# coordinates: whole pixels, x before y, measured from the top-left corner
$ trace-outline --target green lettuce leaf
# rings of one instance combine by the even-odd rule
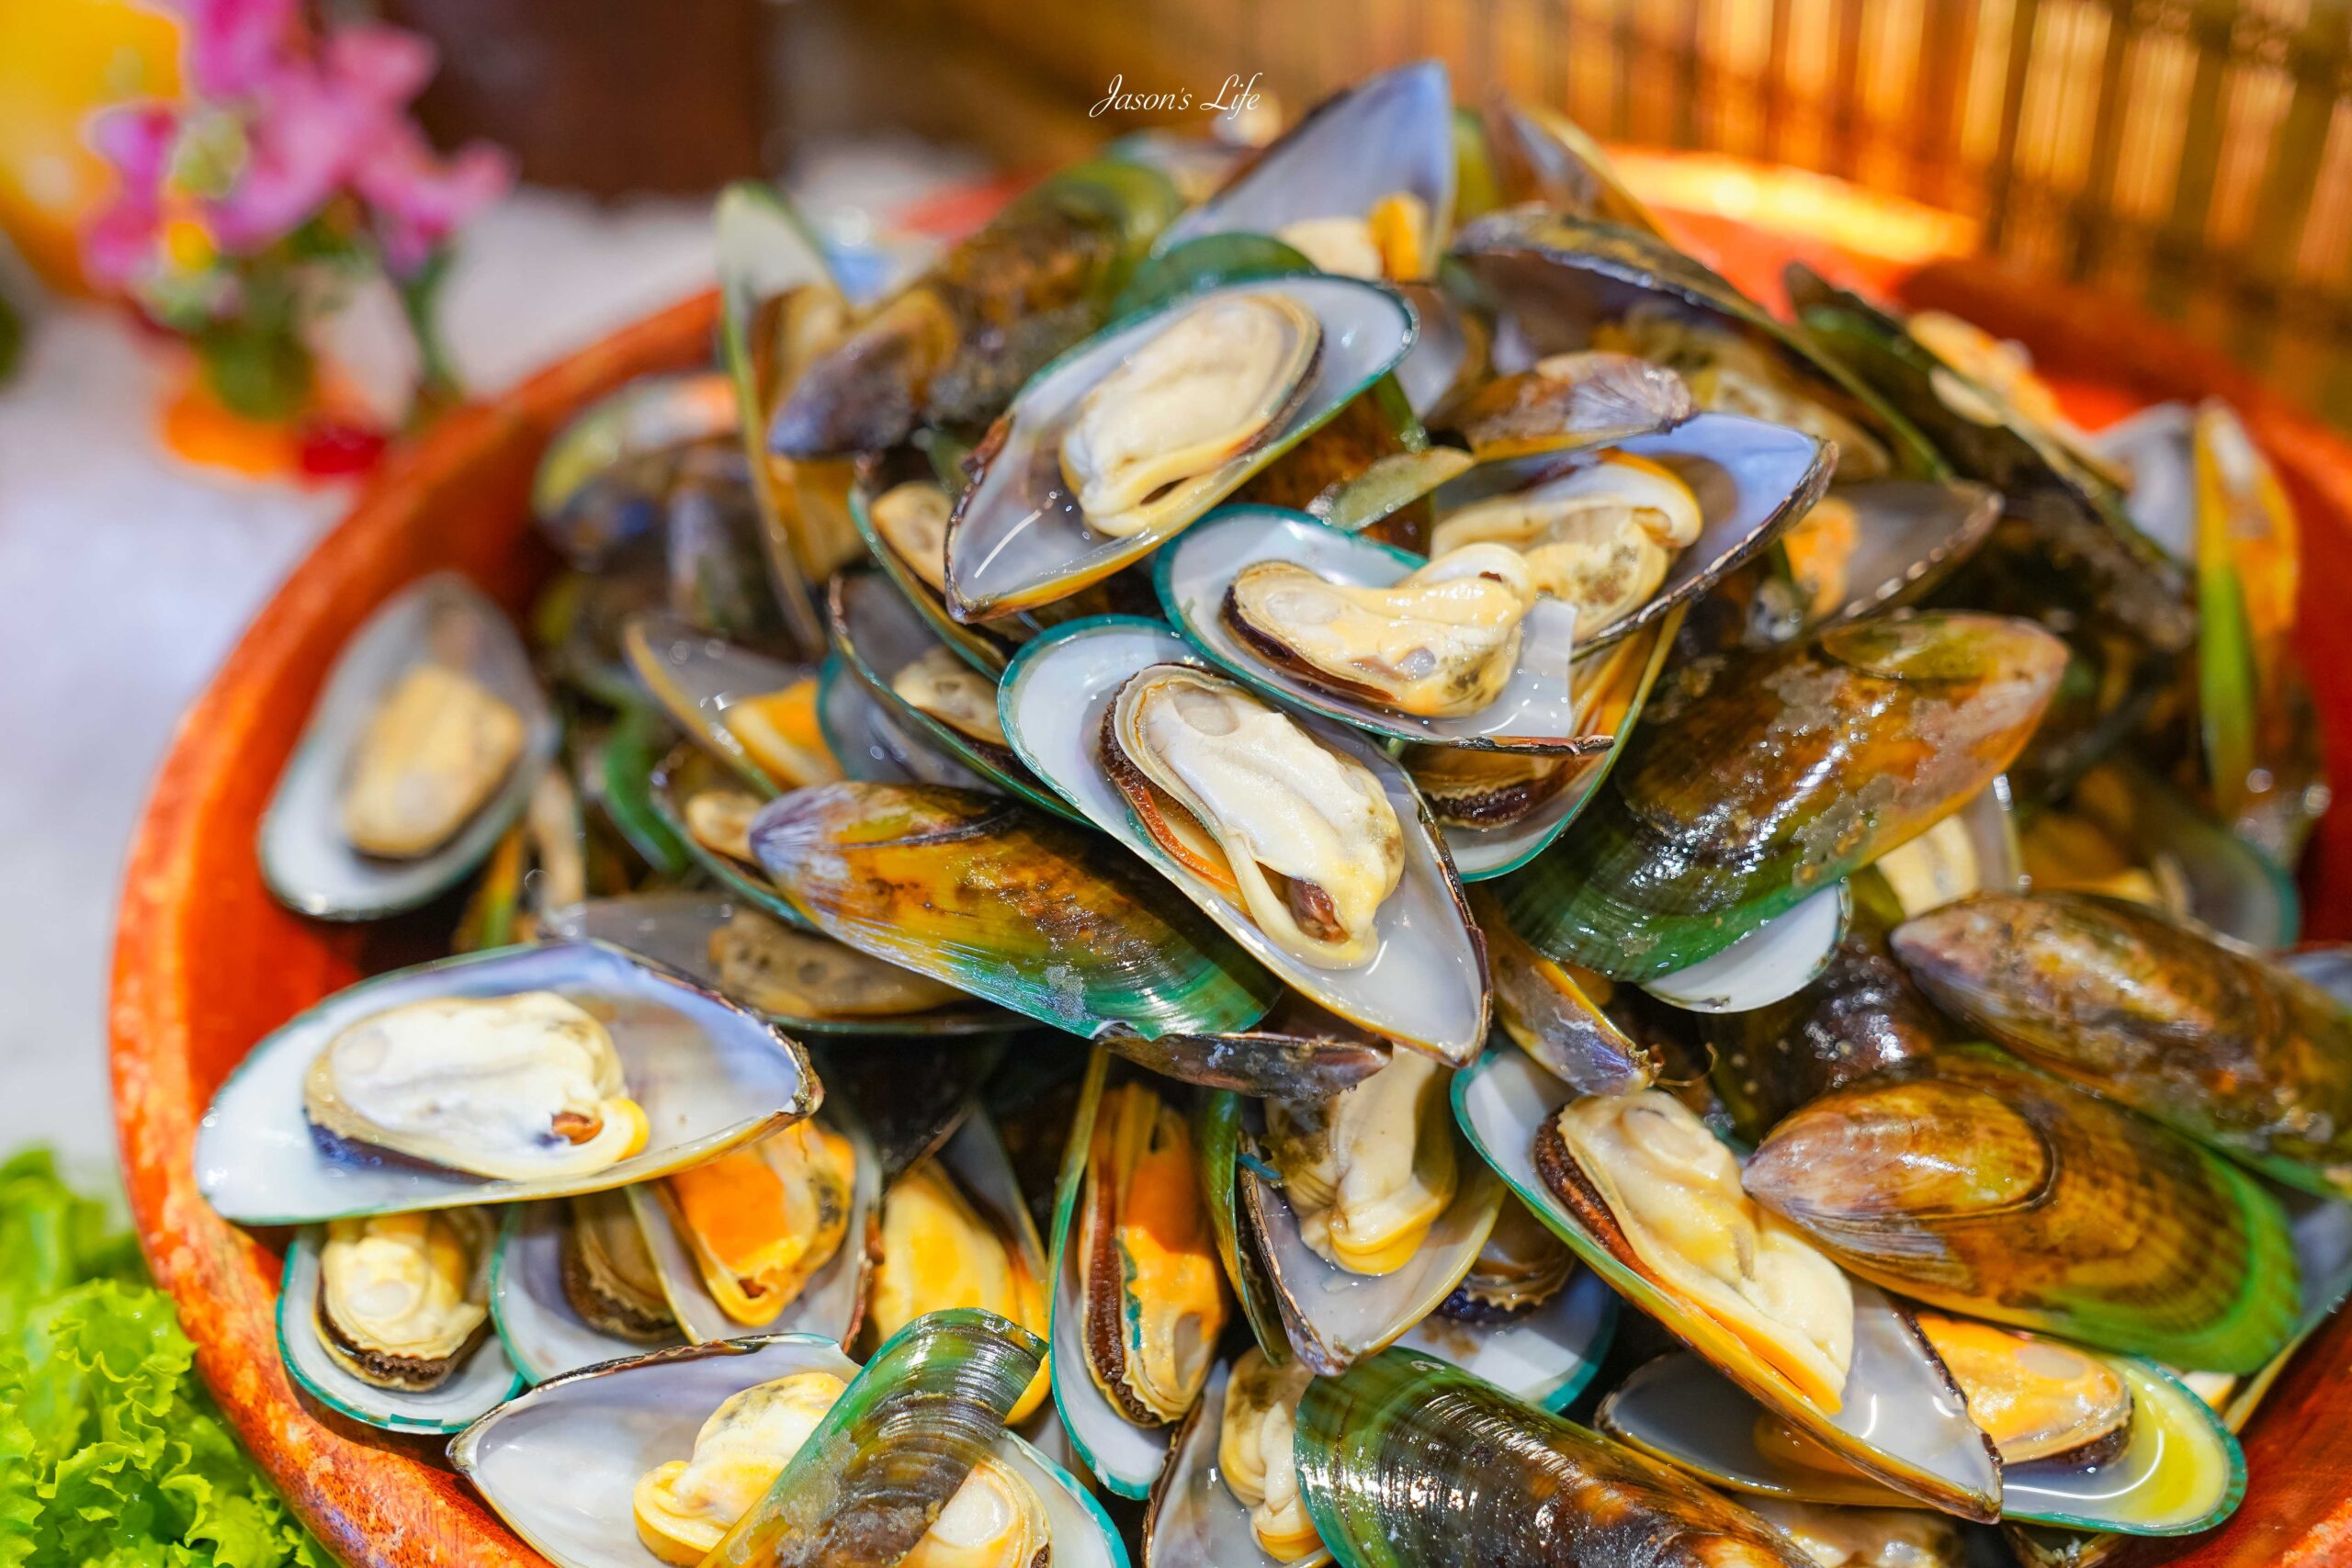
[[[166,1297],[147,1283],[131,1237],[115,1226],[105,1203],[75,1192],[59,1179],[48,1151],[33,1150],[0,1164],[0,1568],[329,1568],[330,1561],[241,1451],[193,1370],[193,1353]]]

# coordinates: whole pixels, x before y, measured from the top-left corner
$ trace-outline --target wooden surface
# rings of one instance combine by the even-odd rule
[[[347,1562],[393,1568],[537,1562],[436,1459],[438,1444],[404,1441],[339,1421],[300,1397],[279,1367],[272,1323],[279,1259],[273,1246],[224,1224],[196,1194],[191,1166],[195,1126],[216,1086],[255,1039],[379,962],[362,950],[381,934],[309,923],[280,909],[262,889],[252,847],[258,816],[329,664],[348,632],[386,596],[426,570],[456,566],[515,606],[548,566],[526,523],[525,497],[539,447],[568,411],[635,373],[695,360],[707,352],[713,309],[707,298],[684,303],[546,373],[500,404],[453,417],[365,500],[266,608],[184,723],[130,852],[109,1021],[119,1134],[134,1219],[159,1283],[177,1300],[200,1367],[232,1424],[308,1524]],[[1911,272],[1679,214],[1689,240],[1755,292],[1777,301],[1780,265],[1795,254],[1914,306],[1937,305],[2030,343],[2083,418],[2098,424],[2146,401],[2220,391],[2236,402],[2293,489],[2306,528],[2302,640],[2334,757],[2352,759],[2352,616],[2324,601],[2352,580],[2352,446],[2130,310],[1973,262],[1937,262]],[[2352,1561],[2352,1315],[2338,1314],[2287,1371],[2245,1437],[2251,1480],[2244,1507],[2223,1529],[2187,1541],[2134,1543],[2130,1564],[2308,1568]],[[2305,869],[2309,935],[2352,936],[2352,813],[2324,821]]]

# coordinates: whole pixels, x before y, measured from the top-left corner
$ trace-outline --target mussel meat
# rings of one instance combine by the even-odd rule
[[[1226,1392],[1216,1452],[1220,1472],[1235,1498],[1250,1509],[1252,1533],[1261,1550],[1280,1562],[1293,1562],[1321,1549],[1321,1541],[1299,1495],[1292,1448],[1298,1405],[1313,1372],[1301,1361],[1274,1366],[1254,1346],[1235,1362]]]
[[[1141,671],[1124,684],[1105,713],[1099,754],[1106,773],[1127,798],[1145,830],[1169,855],[1242,905],[1267,937],[1291,954],[1319,967],[1343,969],[1366,965],[1378,951],[1374,918],[1404,874],[1403,830],[1380,783],[1362,764],[1318,742],[1287,716],[1228,681],[1186,665],[1162,664]]]
[[[1433,1057],[1405,1050],[1368,1078],[1326,1099],[1313,1101],[1269,1100],[1264,1107],[1268,1149],[1306,1243],[1320,1257],[1355,1274],[1374,1275],[1391,1273],[1413,1256],[1453,1200],[1457,1185],[1456,1156],[1448,1092],[1450,1075]]]
[[[1432,555],[1442,557],[1473,543],[1501,543],[1520,552],[1527,560],[1534,588],[1576,607],[1579,637],[1589,637],[1634,613],[1657,592],[1676,553],[1700,537],[1702,517],[1698,499],[1683,480],[1666,467],[1629,453],[1611,450],[1568,459],[1562,472],[1523,490],[1473,503],[1439,519],[1431,536]]]
[[[331,1221],[320,1255],[316,1332],[331,1358],[351,1374],[380,1388],[423,1392],[442,1386],[489,1330],[487,1269],[492,1226],[485,1212],[477,1207]]]
[[[662,1342],[675,1333],[677,1325],[663,1292],[661,1278],[632,1205],[620,1191],[605,1191],[569,1199],[560,1243],[560,1280],[565,1299],[583,1322],[602,1332],[641,1343]]]
[[[464,671],[428,660],[413,665],[375,708],[354,750],[341,799],[341,828],[351,847],[365,854],[395,860],[424,855],[444,844],[497,792],[523,753],[526,724],[515,708]]]
[[[303,1077],[303,1109],[314,1131],[324,1137],[470,1174],[515,1180],[583,1176],[625,1159],[644,1146],[650,1134],[645,1112],[627,1093],[620,1059],[605,1027],[594,1016],[554,991],[529,991],[503,997],[429,998],[402,1004],[368,1016],[334,1036]]]
[[[1046,1291],[1011,1232],[1015,1217],[983,1213],[936,1157],[915,1165],[892,1182],[885,1196],[870,1319],[876,1338],[887,1339],[928,1312],[950,1308],[979,1308],[1041,1336],[1046,1331]],[[1042,1401],[1050,1386],[1044,1369],[1010,1417],[1017,1422]]]
[[[1450,716],[1476,712],[1493,702],[1511,677],[1520,657],[1521,624],[1536,594],[1529,562],[1510,548],[1472,544],[1435,558],[1387,588],[1336,583],[1295,562],[1264,559],[1243,568],[1228,587],[1221,615],[1240,639],[1276,664],[1317,683],[1419,716]]]
[[[794,930],[754,909],[736,908],[726,924],[710,932],[707,954],[723,992],[759,1011],[788,1018],[819,1019],[898,1018],[967,1000],[966,994],[937,980],[876,959],[829,939]]]
[[[917,479],[899,483],[873,499],[868,509],[872,525],[886,545],[934,592],[944,593],[946,534],[953,503],[944,488],[932,480]]]
[[[1566,1284],[1576,1264],[1572,1251],[1521,1201],[1507,1197],[1472,1269],[1437,1311],[1452,1321],[1477,1325],[1499,1324],[1521,1319],[1549,1303]]]
[[[690,1250],[707,1290],[731,1321],[754,1328],[774,1321],[844,1243],[856,1173],[854,1150],[847,1139],[812,1121],[803,1121],[745,1147],[669,1176],[659,1189],[664,1208]]]
[[[936,646],[899,670],[891,678],[891,690],[908,704],[944,724],[978,746],[983,755],[1005,764],[1015,764],[998,714],[997,685],[944,645]]]

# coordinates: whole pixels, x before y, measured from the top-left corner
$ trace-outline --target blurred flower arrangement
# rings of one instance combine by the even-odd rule
[[[134,103],[101,114],[91,126],[91,141],[119,174],[119,191],[84,226],[83,256],[95,281],[125,292],[153,321],[194,345],[205,392],[233,417],[285,424],[313,410],[322,387],[310,328],[359,280],[379,268],[397,290],[418,353],[413,422],[453,402],[460,393],[435,323],[435,300],[458,229],[511,188],[514,169],[503,152],[481,143],[439,158],[407,111],[436,66],[431,45],[405,30],[376,23],[312,28],[298,0],[176,0],[185,20],[186,100]]]

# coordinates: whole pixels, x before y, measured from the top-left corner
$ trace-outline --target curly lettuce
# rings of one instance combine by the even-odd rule
[[[147,1282],[132,1238],[116,1226],[106,1204],[74,1191],[59,1179],[49,1151],[35,1149],[0,1164],[0,1568],[330,1568],[331,1561],[243,1455],[193,1371],[193,1353],[167,1298]]]

